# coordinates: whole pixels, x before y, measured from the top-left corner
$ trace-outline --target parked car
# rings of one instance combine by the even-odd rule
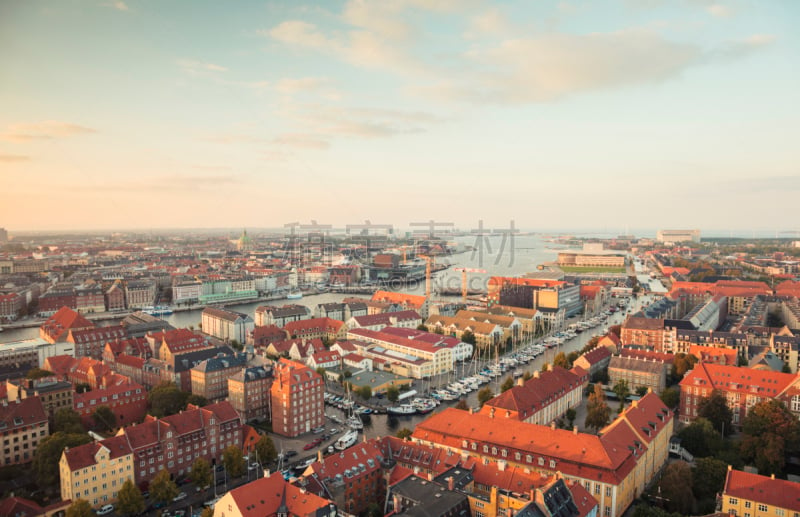
[[[285,456],[288,458],[290,458],[295,456],[299,453],[297,451],[293,450],[289,450],[285,452]]]
[[[114,510],[114,505],[110,504],[107,504],[98,509],[96,512],[97,515],[106,515],[112,513]]]
[[[314,428],[313,427],[312,432],[315,434],[319,434],[324,432],[325,430],[326,429],[322,426]]]
[[[180,492],[174,499],[173,497],[173,502],[177,502],[182,500],[186,498],[187,496],[188,495],[184,492]]]
[[[258,463],[254,462],[248,466],[248,470],[257,470],[260,466]]]

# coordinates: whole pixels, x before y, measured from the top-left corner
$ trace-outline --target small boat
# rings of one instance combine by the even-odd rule
[[[358,439],[358,433],[356,429],[352,429],[343,435],[335,442],[334,447],[337,450],[342,451],[350,447],[356,443]]]
[[[301,299],[303,296],[302,292],[298,291],[293,291],[288,294],[286,298],[290,300]]]
[[[412,401],[413,406],[419,414],[425,414],[429,413],[435,409],[437,405],[436,402],[430,399],[418,398]]]
[[[395,415],[410,415],[416,413],[417,409],[413,405],[409,404],[401,404],[401,405],[389,407],[387,409],[387,413]]]
[[[364,425],[360,418],[356,415],[351,415],[346,422],[349,427],[355,430],[362,430],[364,427]]]
[[[156,316],[169,315],[173,313],[173,310],[168,306],[158,305],[160,306],[147,306],[142,308],[142,312],[151,315]]]

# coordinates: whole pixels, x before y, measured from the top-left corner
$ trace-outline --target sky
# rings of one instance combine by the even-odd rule
[[[700,228],[707,232],[800,230],[795,208],[800,190],[800,2],[789,0],[613,0],[593,1],[375,0],[324,1],[10,0],[0,2],[0,225],[11,231],[160,228],[278,227],[296,221],[342,226],[368,221],[406,227],[413,221],[446,221],[467,229],[484,225],[533,229],[595,228],[621,232],[637,228]]]

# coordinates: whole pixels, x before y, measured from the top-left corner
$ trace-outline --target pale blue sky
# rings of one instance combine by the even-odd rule
[[[339,225],[371,219],[405,226],[409,221],[439,219],[471,228],[479,218],[496,227],[514,218],[518,227],[533,229],[698,227],[709,230],[797,229],[794,208],[800,188],[800,35],[800,3],[792,1],[718,0],[514,1],[396,0],[301,3],[287,2],[13,0],[0,3],[0,170],[3,188],[0,226],[15,230],[178,227],[265,227],[312,219]]]

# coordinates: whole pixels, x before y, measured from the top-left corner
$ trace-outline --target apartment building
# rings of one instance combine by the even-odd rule
[[[201,318],[202,331],[207,334],[229,342],[234,340],[241,344],[245,343],[250,332],[254,330],[255,324],[253,318],[248,315],[242,313],[216,308],[210,307],[203,310]]]
[[[274,325],[278,327],[283,327],[290,322],[311,319],[312,313],[308,307],[302,305],[292,304],[279,307],[271,306],[259,306],[255,312],[255,325],[259,326]]]
[[[242,419],[247,422],[255,420],[260,421],[268,420],[271,414],[270,407],[271,393],[270,389],[273,381],[272,370],[261,366],[243,368],[227,378],[228,390],[228,400]]]
[[[2,446],[0,450],[0,462],[2,466],[27,463],[32,461],[38,445],[49,433],[48,416],[42,403],[38,397],[26,398],[0,402],[0,435],[2,439]]]
[[[62,453],[59,464],[61,496],[63,500],[71,500],[84,499],[96,508],[116,501],[119,490],[127,479],[134,481],[134,454],[124,436],[117,436],[72,448],[66,448]]]
[[[73,409],[74,386],[69,382],[59,381],[57,377],[52,376],[36,379],[18,379],[6,381],[6,389],[9,402],[37,397],[41,402],[47,415],[52,418],[59,409],[66,408]]]
[[[98,407],[107,406],[115,416],[115,424],[111,427],[121,427],[142,421],[147,411],[147,391],[142,385],[134,383],[126,383],[124,384],[98,388],[87,392],[74,394],[74,409],[80,416],[84,428],[89,429],[102,423],[96,422],[93,416]]]
[[[191,369],[191,390],[193,394],[202,396],[211,401],[221,400],[228,396],[228,378],[238,372],[247,365],[247,355],[243,353],[228,355],[220,355],[205,360]]]
[[[796,482],[779,479],[775,479],[774,475],[769,477],[733,469],[729,465],[722,494],[722,512],[730,516],[749,517],[800,517],[800,486]]]
[[[321,376],[308,367],[299,363],[282,358],[275,364],[274,379],[270,390],[273,432],[288,437],[293,437],[309,432],[314,428],[325,425],[324,400],[324,384]]]

